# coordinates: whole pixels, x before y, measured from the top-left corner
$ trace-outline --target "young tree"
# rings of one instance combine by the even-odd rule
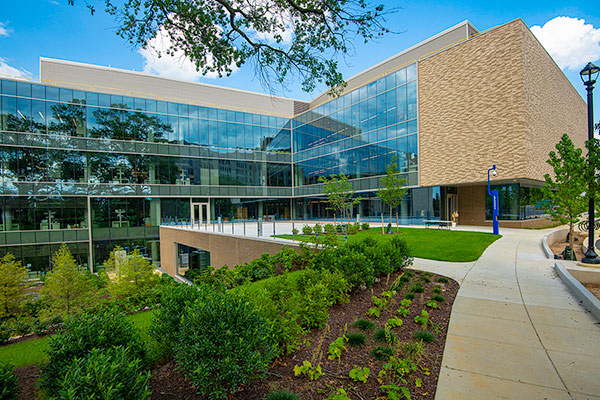
[[[26,268],[21,266],[21,261],[17,261],[13,255],[8,253],[0,259],[0,318],[12,315],[18,308],[22,299],[21,295],[23,290],[27,272]]]
[[[382,177],[380,180],[383,187],[377,192],[377,196],[390,207],[390,220],[391,222],[393,209],[399,206],[407,191],[404,187],[406,180],[400,177],[396,162],[397,156],[395,155],[392,159],[390,164],[386,165],[386,176]],[[396,210],[396,219],[397,231],[399,231],[398,222],[398,213]]]
[[[94,286],[92,281],[86,273],[80,271],[67,245],[63,243],[52,259],[52,271],[47,275],[42,293],[48,297],[52,311],[61,315],[71,315],[80,311],[84,308],[89,296],[93,291]]]
[[[323,194],[328,196],[328,201],[334,211],[338,211],[342,214],[342,218],[345,218],[347,214],[349,214],[354,206],[360,202],[361,198],[355,197],[355,191],[353,190],[352,183],[348,181],[348,177],[343,173],[338,176],[335,174],[330,175],[329,178],[321,176],[318,181],[324,183],[322,193]]]
[[[138,249],[128,254],[118,245],[110,254],[109,258],[104,265],[110,277],[111,290],[117,293],[133,294],[141,292],[158,281],[158,275],[154,274],[154,268],[149,260],[143,257]]]
[[[579,221],[579,217],[586,209],[587,204],[586,198],[583,194],[587,189],[586,177],[588,173],[586,160],[581,149],[576,148],[568,135],[564,134],[556,146],[557,152],[551,150],[547,162],[553,169],[555,177],[545,174],[545,184],[542,189],[544,198],[549,201],[546,205],[546,211],[550,214],[552,219],[563,224],[569,224],[569,236],[571,249],[573,249],[574,239],[573,235],[574,225]]]
[[[297,0],[265,0],[257,1],[235,0],[175,0],[151,1],[127,0],[123,1],[105,0],[106,11],[117,18],[119,26],[116,33],[133,46],[150,47],[157,56],[186,56],[204,74],[230,75],[234,70],[249,62],[253,65],[260,81],[271,90],[275,81],[283,85],[292,72],[301,76],[303,90],[312,91],[318,83],[324,83],[329,87],[339,90],[345,86],[335,58],[338,53],[346,54],[352,47],[352,41],[357,38],[365,43],[390,31],[383,26],[386,15],[395,12],[397,8],[385,10],[383,5],[371,5],[368,0],[337,0],[319,1]],[[94,13],[94,6],[88,3],[88,8]],[[76,0],[66,0],[72,5]]]

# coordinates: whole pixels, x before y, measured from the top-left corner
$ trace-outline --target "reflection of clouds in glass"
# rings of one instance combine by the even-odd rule
[[[5,58],[0,57],[0,75],[6,75],[14,77],[32,77],[31,73],[25,69],[21,69],[19,68],[13,67],[7,63]],[[0,29],[2,28],[0,25]],[[0,32],[1,34],[1,29]]]

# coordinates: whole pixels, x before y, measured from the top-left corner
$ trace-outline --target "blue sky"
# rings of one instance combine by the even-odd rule
[[[400,10],[388,18],[389,29],[402,33],[388,35],[370,44],[357,43],[354,51],[339,61],[344,77],[348,77],[468,18],[479,30],[484,30],[520,17],[529,27],[538,26],[535,31],[576,88],[584,96],[584,88],[579,77],[579,71],[587,61],[600,62],[600,16],[594,3],[581,2],[577,5],[569,5],[562,1],[529,2],[525,1],[479,1],[463,2],[438,0],[434,1],[383,1],[387,7],[400,6]],[[75,6],[69,6],[67,0],[31,0],[27,1],[4,1],[0,18],[0,74],[16,75],[29,73],[33,77],[39,77],[38,58],[42,56],[141,71],[148,67],[142,54],[115,34],[117,24],[112,17],[103,12],[102,2],[98,0],[87,0],[99,10],[92,16],[80,0],[75,0]],[[199,78],[197,81],[242,89],[263,92],[260,82],[255,79],[252,67],[248,64],[227,78]],[[303,93],[299,84],[288,86],[285,96],[306,100],[314,98],[326,88],[320,87],[313,93]],[[194,79],[191,71],[178,71],[158,64],[154,72]],[[600,120],[600,97],[596,101],[596,120]]]

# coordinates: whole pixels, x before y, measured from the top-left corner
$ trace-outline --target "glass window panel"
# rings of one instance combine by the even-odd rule
[[[133,109],[141,111],[146,111],[145,99],[138,98],[134,98],[133,101]]]
[[[104,94],[98,94],[98,104],[101,106],[106,107],[110,107],[111,103],[110,95]]]
[[[417,122],[416,120],[412,120],[407,123],[408,133],[413,133],[417,132]]]
[[[198,127],[199,129],[199,124],[197,119],[189,119],[188,123],[189,125],[189,131],[188,129],[184,135],[184,142],[185,144],[189,144],[200,145],[199,138]],[[187,132],[187,137],[186,135]]]
[[[31,97],[31,84],[22,82],[17,82],[17,95],[20,96],[27,97]]]
[[[406,92],[406,86],[401,86],[396,89],[396,101],[397,121],[405,121],[407,118],[408,112]]]
[[[407,80],[407,82],[410,82],[417,79],[416,73],[417,74],[416,68],[416,64],[412,64],[406,68]]]
[[[69,89],[61,88],[59,90],[60,97],[59,98],[61,102],[72,102],[73,100],[73,90]]]
[[[407,82],[406,77],[406,68],[403,68],[395,72],[396,81],[396,85],[401,86],[399,85],[403,85]]]
[[[215,147],[218,145],[218,140],[219,142],[218,135],[218,127],[217,122],[213,120],[209,120],[208,123],[209,138],[209,142],[210,146]]]
[[[217,114],[217,109],[213,108],[208,108],[208,118],[213,120],[217,120],[218,118],[217,119],[218,112]]]
[[[96,93],[87,92],[86,95],[86,104],[95,106],[99,104],[98,101],[98,94]]]
[[[193,105],[189,105],[188,114],[190,118],[198,118],[199,108],[198,106]]]
[[[73,102],[77,103],[84,104],[86,103],[85,98],[85,92],[76,90],[74,90],[73,93]]]
[[[199,120],[198,121],[198,131],[199,139],[198,144],[202,146],[208,146],[209,144],[208,127],[208,123],[205,119],[201,119]]]
[[[168,124],[169,124],[171,128],[171,132],[169,133],[169,137],[168,141],[169,143],[174,144],[178,143],[179,133],[178,119],[180,119],[175,115],[168,115]]]
[[[167,102],[161,101],[157,101],[157,112],[160,113],[167,114],[168,110]]]
[[[45,99],[45,86],[41,85],[37,85],[33,84],[35,85],[31,85],[32,92],[31,97],[39,99]]]
[[[189,143],[189,131],[188,118],[183,117],[179,117],[179,128],[178,139],[178,143],[183,144],[186,139],[186,137]]]
[[[131,110],[135,109],[135,102],[133,98],[132,97],[124,96],[123,99],[122,103],[125,107],[126,108]]]
[[[407,115],[408,119],[417,118],[417,91],[416,82],[412,81],[414,82],[407,84],[407,97],[408,113]]]
[[[387,125],[394,125],[397,121],[396,98],[396,90],[391,90],[386,93],[386,108],[385,113],[387,120]]]
[[[123,108],[123,96],[119,95],[110,95],[110,106],[113,107],[119,108]]]
[[[179,104],[178,107],[178,113],[180,116],[187,117],[189,114],[189,108],[187,104]]]
[[[376,86],[377,94],[381,94],[385,91],[386,87],[386,80],[385,78],[381,78],[376,81]]]
[[[177,115],[178,113],[178,104],[176,103],[168,102],[167,105],[167,110],[168,114],[173,115]]]
[[[46,87],[46,99],[49,100],[54,100],[58,101],[59,99],[59,88],[53,87]]]
[[[198,110],[198,117],[200,118],[204,118],[204,119],[208,118],[208,109],[205,107],[199,107]]]
[[[16,95],[16,82],[12,81],[3,80],[2,83],[2,94],[7,95]]]
[[[218,121],[218,146],[221,147],[227,147],[227,139],[228,141],[227,134],[227,126],[225,122]]]
[[[37,132],[46,133],[46,112],[45,110],[46,106],[45,101],[39,100],[32,100],[32,113],[33,127],[32,131]]]

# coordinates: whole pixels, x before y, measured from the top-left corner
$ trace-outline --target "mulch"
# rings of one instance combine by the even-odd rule
[[[349,351],[343,351],[340,363],[327,359],[328,345],[345,332],[359,331],[350,325],[359,318],[366,318],[366,312],[372,305],[372,295],[379,296],[394,280],[394,275],[389,281],[383,280],[375,284],[373,288],[357,292],[352,295],[349,303],[334,306],[330,311],[330,317],[327,324],[324,328],[312,331],[304,337],[310,346],[302,346],[299,350],[276,361],[269,370],[266,378],[241,388],[233,397],[235,399],[262,400],[270,391],[284,389],[297,393],[304,399],[326,398],[336,389],[343,388],[350,393],[350,398],[360,400],[373,399],[383,394],[380,390],[377,376],[384,363],[375,360],[370,353],[371,349],[381,344],[373,340],[373,333],[367,333],[368,339],[364,346],[356,348],[346,345]],[[434,399],[452,305],[458,289],[457,282],[451,280],[443,287],[443,295],[447,301],[438,304],[438,309],[427,308],[430,315],[430,320],[439,327],[435,342],[425,344],[426,353],[419,365],[428,369],[430,374],[426,376],[420,368],[412,375],[408,386],[413,399]],[[151,387],[153,400],[182,399],[204,399],[177,369],[175,363],[171,361],[152,370]],[[422,328],[414,321],[414,317],[420,314],[431,294],[432,289],[438,276],[431,274],[432,283],[423,283],[424,291],[423,296],[417,293],[410,308],[410,315],[403,319],[403,326],[392,330],[402,343],[412,341],[412,333]],[[318,359],[325,375],[315,381],[310,381],[304,376],[295,377],[293,370],[295,365],[301,365],[304,360],[313,361],[313,366]],[[366,383],[354,382],[348,376],[348,372],[355,366],[368,367],[371,371]],[[374,319],[377,329],[382,328],[387,320],[395,314],[385,310],[378,319]],[[408,283],[395,297],[396,304],[389,308],[395,312],[400,301],[409,288]],[[417,377],[423,381],[420,388],[416,388],[414,383]],[[314,353],[321,342],[321,355]]]
[[[584,257],[583,248],[583,244],[585,240],[587,243],[587,234],[583,233],[575,232],[575,239],[574,244],[575,254],[578,261],[579,261]],[[570,243],[567,241],[557,242],[553,243],[550,247],[552,251],[555,255],[559,255],[563,252],[565,248]]]
[[[376,282],[372,288],[356,292],[350,298],[348,303],[334,306],[330,310],[330,318],[324,328],[312,330],[304,338],[306,343],[299,350],[278,360],[270,367],[266,377],[242,388],[234,394],[233,399],[246,400],[262,400],[272,390],[285,389],[299,394],[302,399],[327,398],[335,389],[344,388],[350,394],[350,398],[359,400],[374,399],[382,395],[377,378],[384,362],[376,361],[370,353],[371,349],[381,344],[373,340],[373,332],[366,332],[368,338],[364,346],[352,347],[346,344],[348,351],[344,351],[339,362],[327,358],[328,345],[345,332],[358,332],[351,324],[359,318],[366,318],[367,310],[373,305],[372,295],[381,297],[381,293],[389,287],[398,275]],[[421,368],[411,375],[408,386],[413,399],[434,399],[444,348],[451,309],[459,286],[455,281],[450,280],[445,284],[441,284],[446,302],[438,303],[439,309],[427,308],[431,320],[439,329],[435,342],[425,344],[426,352],[419,365],[428,369],[430,374],[425,374]],[[152,369],[150,382],[153,400],[190,399],[204,399],[177,368],[173,360]],[[437,275],[430,274],[431,283],[422,282],[424,293],[417,293],[410,308],[410,314],[403,318],[403,326],[392,330],[402,344],[412,341],[412,334],[422,327],[413,321],[425,306],[437,281]],[[39,366],[32,365],[16,369],[15,373],[19,376],[21,391],[19,399],[37,399],[36,385],[39,373]],[[301,365],[304,360],[319,362],[325,375],[315,381],[310,381],[305,376],[295,377],[293,370],[295,365]],[[394,298],[395,303],[387,307],[388,311],[383,311],[378,319],[372,319],[376,324],[376,329],[382,328],[387,320],[393,316],[398,304],[411,285],[407,283]],[[368,367],[371,371],[366,383],[354,382],[348,376],[348,372],[355,366]],[[422,381],[421,387],[417,388],[414,381],[419,377]],[[416,271],[417,275],[412,280],[418,280],[420,272]],[[321,345],[321,354],[314,351]]]

